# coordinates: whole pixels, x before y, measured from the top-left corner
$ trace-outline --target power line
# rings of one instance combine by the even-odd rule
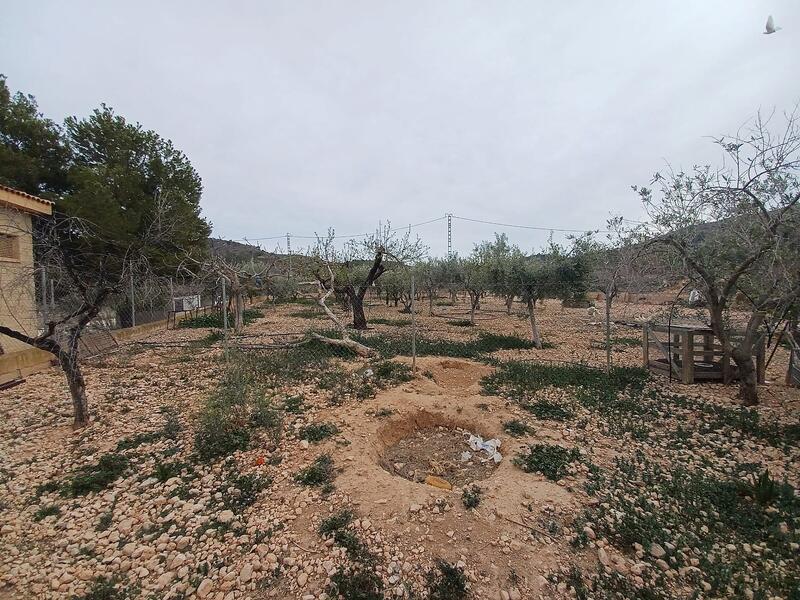
[[[591,230],[585,229],[571,229],[551,227],[530,226],[495,222],[469,218],[453,215],[452,218],[471,222],[494,225],[496,226],[516,228],[532,230],[547,231],[554,231],[570,233],[585,233]]]
[[[278,239],[282,239],[289,235],[293,238],[304,239],[318,239],[317,235],[282,234],[282,235],[253,238],[243,238],[230,241],[239,241],[250,242],[271,240]],[[418,223],[404,226],[392,228],[388,231],[392,232],[404,230],[410,228],[414,228],[444,220],[447,216],[443,216]],[[355,239],[360,237],[364,237],[375,234],[373,232],[361,233],[345,235],[334,235],[334,239]]]
[[[391,228],[390,232],[399,231],[419,227],[447,219],[447,231],[448,253],[452,253],[452,218],[464,221],[502,227],[551,232],[576,233],[586,233],[592,229],[577,229],[556,227],[534,226],[504,223],[458,216],[447,212],[445,215],[414,224]],[[238,241],[251,242],[273,240],[286,238],[289,234],[253,238],[244,238],[231,241]],[[343,235],[333,235],[334,239],[354,239],[373,235],[375,232],[368,232]],[[292,238],[317,240],[318,235],[303,235],[291,234]],[[627,222],[645,224],[639,221],[623,219]]]

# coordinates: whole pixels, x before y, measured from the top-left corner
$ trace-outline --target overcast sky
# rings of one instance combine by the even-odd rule
[[[332,225],[340,235],[372,230],[380,219],[400,226],[430,220],[449,212],[462,217],[523,225],[577,229],[600,228],[611,213],[639,220],[643,213],[630,184],[644,184],[667,161],[679,166],[717,159],[707,136],[731,132],[757,110],[789,109],[800,100],[800,1],[757,1],[562,2],[306,2],[299,0],[280,2],[35,2],[7,3],[0,16],[0,67],[12,89],[34,94],[46,115],[60,122],[67,115],[85,115],[102,102],[170,139],[187,154],[204,180],[203,213],[213,222],[215,235],[231,239],[322,232]],[[453,248],[462,253],[500,229],[527,251],[542,244],[548,233],[453,221]],[[435,255],[446,251],[446,224],[443,220],[417,229]],[[761,33],[769,13],[783,30],[768,36]]]

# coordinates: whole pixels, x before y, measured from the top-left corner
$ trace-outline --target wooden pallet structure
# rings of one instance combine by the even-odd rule
[[[80,356],[86,358],[99,355],[105,353],[118,347],[118,343],[109,330],[100,330],[92,331],[80,338],[79,343],[79,350]]]
[[[729,382],[738,378],[738,372],[730,357],[723,352],[721,344],[709,327],[680,324],[669,325],[648,323],[643,326],[643,366],[651,371],[674,376],[683,383],[689,384],[706,381],[716,381]],[[763,384],[765,380],[765,343],[762,339],[756,348],[756,370],[758,383]]]

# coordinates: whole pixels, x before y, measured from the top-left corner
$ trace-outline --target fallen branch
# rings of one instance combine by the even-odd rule
[[[537,527],[518,521],[506,516],[502,517],[508,521],[517,525],[523,527],[552,539],[555,536]]]
[[[307,553],[312,553],[316,554],[321,552],[321,551],[304,548],[304,547],[294,540],[291,540],[293,545],[294,545],[301,550]]]
[[[367,358],[375,356],[376,351],[356,341],[349,338],[338,339],[326,337],[316,333],[312,333],[311,336],[315,339],[329,345],[339,347],[345,348],[353,352],[359,356]]]

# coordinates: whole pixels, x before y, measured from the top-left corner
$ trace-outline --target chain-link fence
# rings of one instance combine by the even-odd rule
[[[99,313],[88,323],[80,340],[80,351],[82,356],[92,356],[117,346],[117,339],[112,332],[149,324],[162,323],[167,329],[185,317],[219,309],[219,290],[203,281],[178,276],[172,277],[130,277],[123,289],[107,298],[103,303]],[[25,312],[25,303],[15,302],[17,318],[21,329],[33,335],[46,331],[49,323],[67,321],[72,314],[79,310],[84,301],[76,289],[75,283],[63,277],[50,276],[46,271],[40,271],[33,286],[28,286],[36,296],[26,305],[30,308]],[[57,330],[56,340],[64,344],[69,329]]]

